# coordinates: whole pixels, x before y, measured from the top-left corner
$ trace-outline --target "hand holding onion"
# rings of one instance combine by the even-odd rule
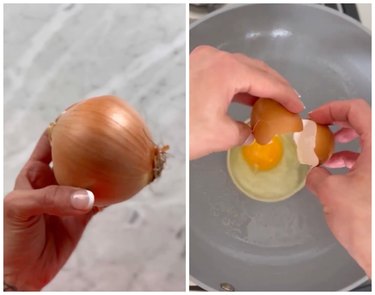
[[[49,165],[51,161],[51,149],[47,133],[44,132],[37,144],[32,154],[18,175],[13,190],[4,197],[4,284],[8,285],[7,289],[22,291],[37,291],[44,287],[60,270],[74,250],[87,224],[93,215],[98,212],[98,207],[93,207],[94,199],[93,193],[74,187],[57,185],[52,169]]]
[[[83,188],[92,191],[95,196],[95,205],[100,207],[127,200],[160,175],[165,162],[167,147],[158,147],[153,141],[145,123],[135,110],[122,100],[114,96],[101,96],[82,101],[70,107],[59,116],[54,123],[50,124],[49,135],[52,151],[53,171],[58,184]]]

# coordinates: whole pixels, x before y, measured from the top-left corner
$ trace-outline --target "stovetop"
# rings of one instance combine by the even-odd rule
[[[324,5],[333,9],[337,10],[350,16],[360,22],[364,24],[367,28],[371,28],[371,20],[369,20],[365,14],[360,15],[359,8],[364,9],[357,4],[319,4]],[[224,6],[229,4],[190,4],[190,13],[189,18],[191,23],[200,18]]]

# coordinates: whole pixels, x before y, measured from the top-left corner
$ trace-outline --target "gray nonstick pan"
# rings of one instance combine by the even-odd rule
[[[275,203],[265,203],[252,200],[240,192],[232,182],[226,168],[226,152],[221,152],[190,162],[190,278],[205,290],[288,291],[350,290],[368,279],[364,272],[335,239],[326,226],[320,202],[305,188],[287,200]],[[317,5],[275,4],[255,4],[242,6],[234,6],[220,10],[193,24],[190,29],[190,52],[198,45],[209,45],[231,52],[239,52],[263,60],[286,77],[302,96],[306,109],[302,116],[307,118],[307,112],[330,100],[362,97],[370,103],[371,95],[371,36],[369,31],[350,18],[328,8]],[[249,118],[250,108],[234,103],[228,111],[233,118],[244,121]],[[344,146],[336,145],[336,150],[358,150],[358,141]]]

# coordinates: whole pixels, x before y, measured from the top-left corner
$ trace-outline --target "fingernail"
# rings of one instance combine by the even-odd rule
[[[301,100],[301,96],[302,97],[296,89],[294,89],[295,92],[300,100]],[[306,107],[302,101],[301,102],[302,104],[304,109],[306,109]]]
[[[300,99],[301,97],[301,96],[297,90],[295,88],[294,90],[295,92]]]
[[[73,194],[71,200],[72,207],[79,210],[88,210],[92,208],[94,203],[94,196],[92,192],[87,190],[82,190],[84,191],[79,191]]]
[[[250,134],[248,138],[247,138],[243,144],[243,145],[247,145],[252,143],[254,141],[254,137],[253,134]]]

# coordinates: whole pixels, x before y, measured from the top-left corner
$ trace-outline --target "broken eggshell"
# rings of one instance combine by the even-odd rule
[[[293,138],[296,144],[297,150],[297,155],[299,160],[301,164],[306,164],[313,167],[317,166],[323,163],[331,157],[333,151],[334,143],[334,139],[333,135],[328,126],[321,125],[311,120],[303,120],[303,130],[300,132],[296,132],[293,134]]]
[[[250,124],[253,132],[254,137],[258,143],[264,145],[271,141],[273,136],[279,134],[302,131],[303,127],[302,121],[299,115],[289,111],[280,104],[272,99],[265,98],[261,98],[257,100],[252,109]]]
[[[334,143],[334,138],[332,133],[328,126],[318,124],[311,120],[302,120],[299,114],[291,113],[280,104],[272,99],[264,98],[260,98],[254,105],[252,110],[250,124],[256,141],[260,144],[266,144],[276,135],[287,133],[293,133],[293,138],[296,144],[298,158],[301,164],[305,164],[314,167],[323,163],[329,159],[333,153]]]

